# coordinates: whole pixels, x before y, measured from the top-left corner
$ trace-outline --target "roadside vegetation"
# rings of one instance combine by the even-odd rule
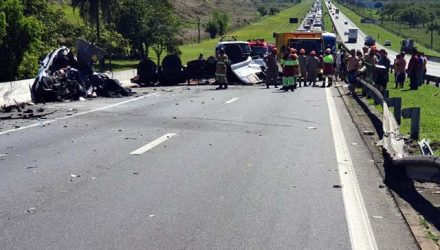
[[[339,3],[334,3],[338,8],[366,34],[374,37],[378,43],[383,45],[385,40],[389,40],[391,44],[390,48],[395,51],[400,51],[401,40],[408,38],[413,38],[417,44],[416,45],[419,50],[424,52],[428,55],[435,56],[440,56],[440,37],[438,32],[440,32],[440,26],[436,29],[436,16],[440,14],[440,5],[437,10],[432,9],[428,12],[429,5],[420,8],[420,3],[412,3],[410,8],[414,8],[414,12],[408,13],[408,5],[392,5],[381,10],[375,9],[374,10],[356,7],[352,5],[343,5]],[[434,38],[434,42],[433,49],[430,49],[431,33],[428,29],[430,25],[434,25],[432,34]],[[361,23],[361,18],[370,18],[375,20],[376,24]],[[429,19],[423,18],[418,20],[419,16],[428,16]],[[428,20],[434,20],[432,23]],[[395,11],[393,14],[391,10]],[[435,50],[437,47],[439,50]]]
[[[324,30],[328,32],[332,32],[333,30],[333,23],[332,23],[330,14],[328,10],[325,6],[325,0],[322,0],[323,12],[323,18]]]
[[[189,55],[198,54],[197,45],[186,47],[180,47],[185,43],[194,41],[194,36],[202,39],[206,37],[208,28],[214,31],[211,37],[216,37],[241,27],[248,25],[258,19],[265,20],[269,17],[258,17],[257,7],[266,8],[268,14],[274,15],[285,6],[291,6],[300,0],[277,0],[270,3],[254,1],[243,1],[235,0],[215,1],[177,0],[173,1],[137,0],[1,0],[0,5],[0,67],[0,82],[29,78],[35,77],[40,61],[52,50],[63,45],[75,51],[77,38],[82,38],[96,44],[105,50],[107,59],[111,59],[114,64],[106,68],[123,69],[132,65],[134,61],[146,58],[159,62],[167,54],[181,55],[179,48],[185,49],[185,55],[189,50]],[[197,27],[201,28],[197,37]]]
[[[289,24],[289,18],[294,17],[303,18],[310,9],[314,1],[312,0],[304,0],[299,4],[281,11],[279,14],[271,16],[265,16],[259,21],[249,25],[227,34],[229,36],[235,36],[238,40],[259,39],[264,39],[270,43],[274,43],[273,32],[280,32],[295,31],[299,26],[299,24]],[[214,55],[215,46],[219,40],[218,38],[203,41],[199,44],[192,44],[184,45],[179,47],[182,53],[181,55],[181,59],[184,64],[188,61],[197,59],[200,53],[206,57]]]

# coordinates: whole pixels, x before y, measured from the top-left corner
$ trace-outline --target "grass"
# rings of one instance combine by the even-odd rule
[[[388,84],[389,97],[402,97],[402,108],[417,107],[421,107],[420,135],[420,139],[424,138],[429,139],[432,145],[436,150],[435,154],[440,156],[440,88],[430,85],[424,85],[416,91],[409,91],[409,80],[407,79],[403,89],[395,89],[394,74],[390,74],[390,80]],[[409,137],[410,133],[410,119],[402,119],[401,128],[401,133]],[[375,107],[380,111],[382,111],[381,105]],[[374,101],[371,99],[369,104],[373,104]]]
[[[332,23],[330,15],[327,8],[325,6],[325,0],[322,0],[323,12],[323,18],[324,30],[328,32],[332,32],[333,30],[333,23]]]
[[[388,40],[392,43],[390,47],[393,51],[400,51],[400,43],[404,38],[397,35],[385,29],[379,25],[375,24],[367,24],[359,22],[363,18],[350,9],[340,4],[333,2],[343,13],[345,15],[362,30],[365,34],[373,36],[376,40],[376,42],[383,45],[384,40]],[[420,44],[417,44],[418,49],[425,52],[426,54],[434,56],[440,56],[438,52],[431,50]],[[410,37],[416,38],[415,34]]]
[[[127,70],[135,68],[137,68],[138,63],[139,65],[140,60],[111,60],[111,65],[109,60],[106,60],[105,69],[105,71],[120,71]],[[98,66],[99,65],[94,66],[97,68]]]
[[[419,221],[420,225],[424,228],[426,233],[426,237],[431,240],[438,246],[440,246],[440,236],[433,233],[430,228],[431,228],[430,224],[422,217],[420,217]]]
[[[304,0],[299,4],[282,11],[277,15],[265,17],[259,21],[239,29],[227,35],[232,35],[237,36],[239,40],[244,40],[262,38],[269,42],[274,43],[273,32],[282,32],[293,31],[298,28],[299,24],[289,24],[289,17],[297,17],[302,19],[310,9],[314,1],[312,0]],[[219,39],[211,39],[200,42],[200,44],[191,44],[180,46],[182,53],[181,59],[184,64],[189,61],[197,59],[200,53],[204,54],[205,58],[214,55],[215,45],[218,43]]]

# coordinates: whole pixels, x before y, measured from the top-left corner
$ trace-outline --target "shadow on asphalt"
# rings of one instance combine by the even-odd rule
[[[405,171],[404,171],[393,166],[389,158],[387,156],[384,163],[385,175],[385,184],[392,190],[396,193],[404,200],[410,204],[414,210],[415,210],[425,218],[430,223],[438,230],[440,230],[440,208],[435,206],[428,200],[419,193],[414,185],[414,182],[407,177]]]
[[[377,133],[380,139],[381,138],[383,137],[383,133],[382,122],[374,113],[372,113],[368,106],[367,106],[365,102],[362,101],[361,96],[360,98],[357,94],[353,99],[355,100],[369,118],[371,121]]]

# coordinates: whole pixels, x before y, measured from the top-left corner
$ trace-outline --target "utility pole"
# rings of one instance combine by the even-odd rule
[[[201,41],[201,28],[200,30],[201,26],[201,20],[199,16],[200,15],[196,15],[198,28],[198,43],[202,42]]]

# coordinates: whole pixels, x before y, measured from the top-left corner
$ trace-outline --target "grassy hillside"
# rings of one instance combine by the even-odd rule
[[[262,38],[274,44],[273,32],[280,32],[293,31],[298,28],[299,24],[289,24],[289,17],[298,17],[302,19],[310,9],[314,1],[315,0],[304,0],[299,4],[294,6],[280,12],[278,15],[265,17],[259,21],[235,31],[230,34],[238,37],[239,40],[244,40]],[[215,45],[218,43],[219,39],[209,39],[211,40],[206,40],[199,44],[192,44],[181,46],[182,54],[182,61],[184,64],[188,61],[197,59],[198,55],[201,53],[205,55],[205,58],[214,54]]]
[[[358,14],[342,5],[334,3],[342,12],[344,14],[359,27],[362,31],[368,35],[372,35],[376,39],[377,43],[382,44],[386,40],[390,40],[392,45],[391,49],[395,51],[400,51],[400,43],[404,37],[399,36],[385,29],[379,25],[375,24],[366,24],[360,22],[361,18]],[[410,37],[415,38],[416,42],[422,40],[429,41],[429,34],[422,29],[418,31],[409,31],[405,38]],[[426,54],[434,56],[440,56],[440,53],[429,49],[419,43],[416,45],[420,51],[424,51]],[[399,27],[392,28],[397,31]]]

